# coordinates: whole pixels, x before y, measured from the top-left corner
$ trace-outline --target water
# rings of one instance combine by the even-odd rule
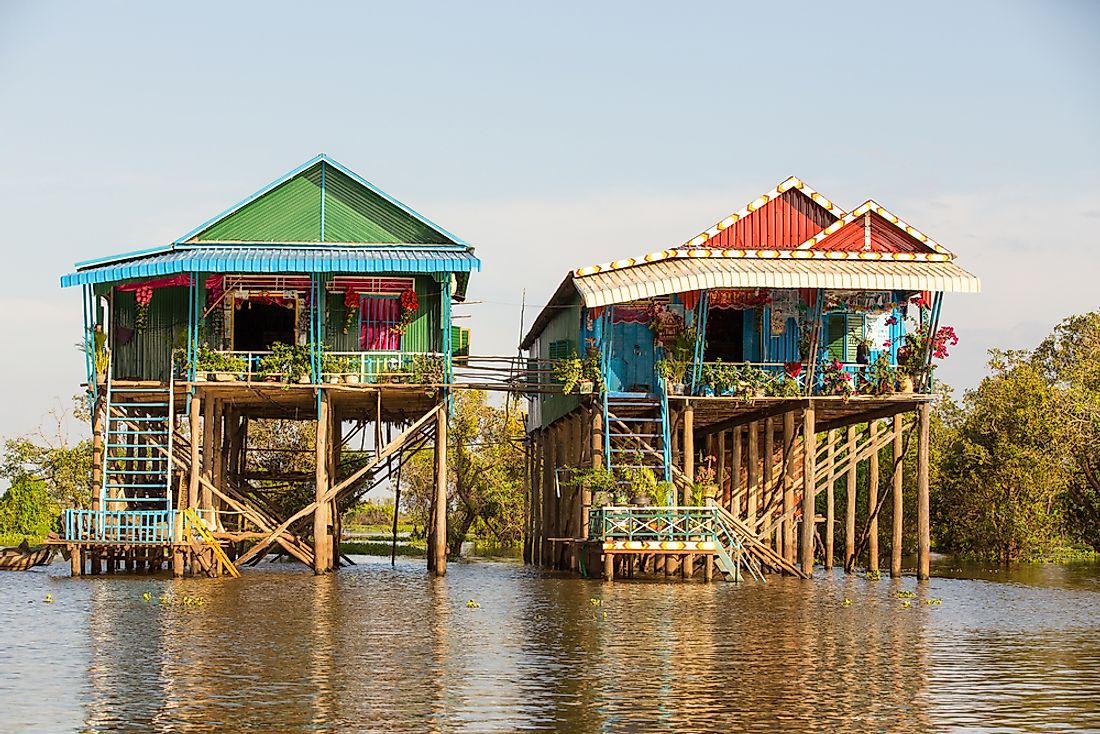
[[[870,581],[838,574],[811,582],[772,578],[765,586],[591,581],[548,574],[500,560],[453,564],[444,580],[426,578],[420,559],[362,559],[359,566],[317,579],[299,566],[246,571],[241,581],[124,577],[69,580],[66,564],[0,577],[0,732],[133,732],[602,731],[921,732],[1100,731],[1100,566],[1026,566],[1006,573],[987,568],[939,569],[939,573],[977,578],[939,578],[919,587],[914,579]],[[913,599],[898,599],[897,590],[916,591]]]

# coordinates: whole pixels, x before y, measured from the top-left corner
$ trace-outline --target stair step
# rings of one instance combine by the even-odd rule
[[[141,457],[117,456],[108,456],[107,458],[108,462],[133,462],[137,461],[154,462],[167,462],[168,458],[165,456]]]
[[[107,497],[104,501],[109,502],[147,503],[158,503],[162,505],[168,504],[166,498],[160,497]]]
[[[138,483],[116,484],[104,484],[105,488],[110,489],[121,489],[144,488],[164,488],[166,483],[162,482],[160,483]]]
[[[128,417],[112,416],[109,420],[116,422],[165,422],[168,420],[168,416],[138,416]]]

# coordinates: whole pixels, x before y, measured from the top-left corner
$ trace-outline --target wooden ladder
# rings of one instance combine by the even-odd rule
[[[187,527],[195,529],[201,538],[212,550],[221,568],[225,569],[234,578],[241,578],[241,573],[225,553],[220,545],[206,527],[203,521],[191,507],[184,509],[184,515],[187,522]],[[187,534],[190,543],[190,533],[188,529]]]

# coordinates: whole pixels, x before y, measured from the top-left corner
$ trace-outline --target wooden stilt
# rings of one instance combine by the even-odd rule
[[[704,562],[704,578],[705,582],[709,583],[713,581],[714,561],[714,556],[710,554],[706,554]]]
[[[720,501],[720,505],[728,510],[730,503],[730,486],[726,476],[727,466],[726,462],[727,444],[726,439],[727,435],[727,431],[722,431],[718,433],[716,446],[717,464],[716,477],[718,482]]]
[[[743,444],[743,428],[739,426],[732,429],[731,436],[731,461],[730,471],[731,503],[728,509],[737,518],[743,518],[740,498],[742,486],[741,479]]]
[[[835,491],[834,482],[831,477],[832,472],[835,461],[836,445],[836,431],[830,430],[827,434],[827,460],[829,479],[826,485],[825,551],[824,568],[829,571],[834,566],[835,548]]]
[[[892,480],[893,503],[890,576],[894,578],[900,578],[902,571],[903,535],[903,467],[902,416],[898,414],[893,417],[893,456],[894,468]]]
[[[929,459],[930,403],[922,402],[918,409],[918,474],[917,478],[918,500],[917,506],[918,554],[918,580],[927,580],[930,575],[930,546]]]
[[[876,510],[878,506],[879,484],[879,463],[878,450],[876,449],[870,454],[869,463],[868,509],[869,516],[868,523],[868,571],[877,571],[879,564],[878,520]],[[878,422],[873,420],[869,422],[869,430],[871,445],[876,447],[878,438]]]
[[[846,492],[845,558],[845,568],[849,569],[854,566],[853,557],[855,553],[856,541],[857,470],[859,464],[853,459],[856,455],[857,433],[855,426],[849,426],[847,430],[847,439],[846,450],[848,458]]]
[[[434,502],[435,507],[434,544],[434,566],[433,571],[436,576],[444,576],[446,572],[447,534],[447,488],[448,482],[447,449],[448,439],[447,410],[438,410],[436,416],[436,439],[435,443],[436,467]]]
[[[691,488],[690,483],[694,481],[694,407],[690,401],[686,401],[683,413],[683,463],[684,473],[688,480],[684,485],[682,502],[685,507],[691,504]]]
[[[784,481],[783,510],[784,515],[783,532],[784,558],[793,565],[795,561],[795,541],[796,535],[793,517],[795,498],[795,484],[796,468],[795,455],[795,410],[790,410],[783,413]]]
[[[313,512],[314,570],[315,574],[323,574],[332,571],[331,504],[323,499],[330,488],[329,463],[329,443],[331,424],[331,408],[328,393],[323,390],[320,397],[316,429],[315,452],[315,471],[316,477],[315,498],[316,506]]]
[[[767,417],[763,422],[762,484],[763,490],[761,506],[771,508],[767,510],[764,522],[770,522],[770,516],[774,516],[774,504],[772,499],[774,490],[773,478],[774,462],[774,427],[772,417]]]
[[[201,437],[201,467],[202,475],[208,482],[213,483],[214,479],[213,474],[214,454],[216,450],[214,445],[215,410],[217,401],[213,399],[205,399],[203,403],[203,421]],[[207,487],[200,485],[199,490],[199,508],[202,516],[212,528],[213,517],[211,512],[213,501],[212,493]]]
[[[800,545],[802,570],[807,577],[811,577],[813,572],[814,550],[815,502],[815,485],[816,433],[815,410],[813,402],[808,400],[803,415],[803,513]]]
[[[760,494],[760,470],[759,443],[760,425],[758,421],[753,421],[748,424],[747,455],[747,502],[746,521],[749,527],[755,527],[758,518]]]
[[[608,552],[604,552],[603,557],[603,575],[605,580],[610,581],[614,580],[614,555]]]
[[[106,401],[105,396],[100,396],[96,401],[92,418],[93,443],[92,450],[92,491],[91,506],[94,512],[103,509],[100,500],[100,494],[103,485],[104,431],[106,424]],[[98,575],[102,570],[101,558],[98,553],[89,550],[89,574]]]

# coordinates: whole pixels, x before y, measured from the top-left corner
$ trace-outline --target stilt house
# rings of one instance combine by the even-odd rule
[[[481,266],[471,246],[327,156],[320,154],[170,244],[79,263],[61,285],[82,288],[89,392],[93,410],[95,495],[90,508],[65,511],[63,540],[73,554],[73,573],[115,568],[118,563],[158,566],[171,560],[175,573],[230,570],[237,542],[255,542],[237,561],[255,559],[273,547],[323,572],[340,563],[334,539],[341,505],[377,478],[382,461],[446,428],[443,404],[452,369],[452,354],[468,346],[468,332],[451,328],[451,304],[464,298],[470,274]],[[315,501],[290,517],[281,516],[255,486],[264,479],[248,469],[248,420],[280,418],[317,421]],[[343,425],[374,431],[375,461],[347,476],[337,465]],[[385,442],[382,427],[398,428],[398,438]]]
[[[532,364],[557,375],[532,396],[528,427],[531,452],[527,561],[611,575],[654,570],[691,576],[698,565],[709,580],[715,563],[732,579],[776,570],[805,576],[813,572],[816,542],[826,566],[833,564],[834,481],[849,477],[845,563],[855,561],[855,471],[861,461],[873,462],[873,499],[868,514],[870,565],[877,567],[878,455],[889,444],[900,453],[904,434],[912,426],[919,440],[919,573],[928,573],[927,435],[933,364],[958,339],[940,320],[944,292],[978,293],[980,281],[958,265],[952,252],[872,200],[847,211],[792,177],[678,247],[574,270],[566,276],[521,343]],[[894,475],[892,571],[901,573],[901,463]]]

